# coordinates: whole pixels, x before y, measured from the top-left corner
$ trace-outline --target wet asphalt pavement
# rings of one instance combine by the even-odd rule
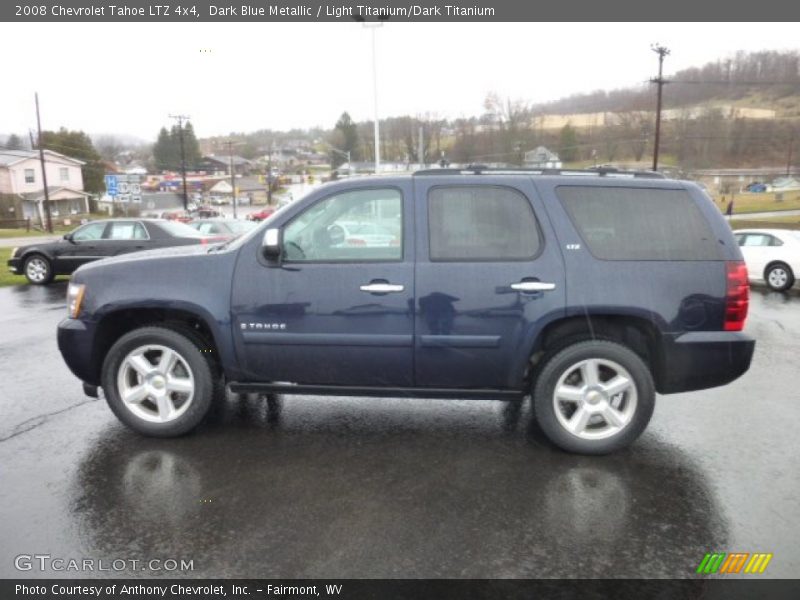
[[[659,398],[650,427],[631,449],[605,458],[570,456],[550,447],[530,423],[530,406],[497,402],[298,397],[229,399],[210,424],[194,434],[174,441],[140,438],[118,423],[103,401],[88,400],[58,355],[54,327],[64,315],[65,283],[44,288],[25,286],[0,289],[0,577],[77,577],[77,573],[14,569],[15,555],[43,554],[70,559],[193,559],[194,571],[171,573],[123,570],[99,575],[234,577],[690,577],[706,552],[773,552],[765,577],[796,577],[800,572],[800,390],[800,295],[753,290],[747,331],[758,339],[753,367],[743,378],[724,388]]]

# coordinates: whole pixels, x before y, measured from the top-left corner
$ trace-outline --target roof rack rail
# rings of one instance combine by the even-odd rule
[[[663,173],[652,171],[645,171],[623,170],[612,167],[595,167],[583,169],[539,168],[509,167],[490,167],[478,164],[472,164],[462,168],[444,168],[419,170],[414,172],[413,176],[452,175],[508,174],[551,175],[580,176],[605,176],[625,178],[664,179],[667,177]]]

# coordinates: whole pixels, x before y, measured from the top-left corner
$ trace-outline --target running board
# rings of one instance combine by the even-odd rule
[[[356,387],[319,385],[310,385],[286,383],[249,383],[233,382],[228,385],[232,393],[264,393],[318,395],[349,396],[395,397],[466,399],[511,400],[521,399],[526,393],[516,390],[470,389],[426,388],[382,387],[360,386]]]

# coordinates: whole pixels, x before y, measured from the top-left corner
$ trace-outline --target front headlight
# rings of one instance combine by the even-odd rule
[[[10,257],[13,258],[16,256],[17,252],[19,249],[19,247],[13,247],[11,251]]]
[[[68,286],[67,295],[67,299],[68,313],[69,317],[74,319],[78,317],[80,313],[85,291],[85,284],[70,283]]]

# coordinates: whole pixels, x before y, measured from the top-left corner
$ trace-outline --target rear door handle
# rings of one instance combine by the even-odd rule
[[[549,291],[554,290],[556,286],[554,283],[549,283],[534,281],[523,281],[518,283],[514,283],[510,286],[513,290],[526,292]]]
[[[395,284],[385,283],[370,283],[370,284],[359,286],[361,291],[372,293],[395,293],[404,291],[404,286]]]

